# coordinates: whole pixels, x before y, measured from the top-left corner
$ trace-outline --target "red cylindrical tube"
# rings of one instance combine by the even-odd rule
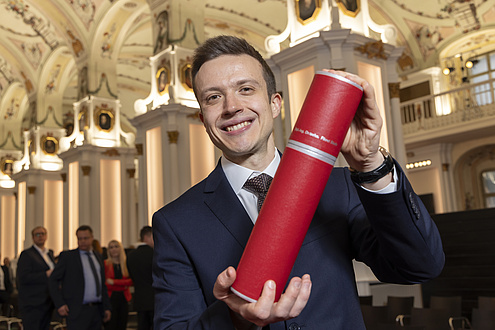
[[[363,91],[361,86],[341,76],[327,72],[319,71],[315,76],[309,90],[272,183],[237,269],[237,277],[231,289],[237,295],[249,301],[256,301],[261,294],[264,283],[268,280],[274,280],[276,284],[276,302],[280,298],[330,174],[347,132],[361,99]]]

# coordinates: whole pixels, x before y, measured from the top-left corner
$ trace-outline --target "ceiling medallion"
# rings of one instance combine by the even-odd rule
[[[386,59],[388,58],[384,51],[383,41],[379,40],[381,41],[369,42],[364,45],[355,48],[355,49],[363,54],[367,54],[368,59],[369,58],[379,58],[387,60]]]

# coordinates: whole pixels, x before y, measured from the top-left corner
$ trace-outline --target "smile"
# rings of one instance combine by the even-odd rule
[[[251,123],[250,121],[246,121],[235,125],[226,127],[225,130],[229,132],[235,131],[247,126],[251,125]]]

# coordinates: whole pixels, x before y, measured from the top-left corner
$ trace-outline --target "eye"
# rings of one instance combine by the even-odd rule
[[[249,86],[244,86],[240,88],[240,92],[244,94],[246,93],[250,93],[250,92],[254,91],[254,88],[253,88]]]

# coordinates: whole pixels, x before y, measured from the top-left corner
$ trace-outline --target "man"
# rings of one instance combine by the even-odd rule
[[[105,276],[102,256],[92,250],[93,234],[92,228],[86,225],[82,225],[76,231],[78,245],[77,249],[62,252],[56,265],[49,279],[49,287],[52,298],[59,315],[66,318],[67,322],[67,328],[70,330],[90,330],[101,329],[102,323],[108,321],[111,316],[109,299],[105,283]]]
[[[13,291],[13,287],[12,282],[10,276],[10,271],[8,266],[2,265],[0,269],[0,309],[1,315],[7,315],[10,302],[10,297]],[[0,256],[1,258],[1,253]]]
[[[154,241],[153,240],[153,231],[151,226],[144,226],[140,232],[140,243],[135,251],[130,252],[127,258],[127,267],[131,278],[134,284],[134,308],[137,312],[138,320],[138,330],[146,330],[153,329],[154,303],[154,291],[152,285],[152,265]]]
[[[275,282],[268,280],[257,302],[247,302],[229,291],[236,277],[236,269],[257,216],[257,198],[243,187],[245,180],[262,172],[273,176],[280,161],[280,155],[275,147],[272,134],[274,120],[280,113],[281,97],[276,91],[273,73],[258,52],[244,40],[228,36],[220,36],[208,40],[196,50],[192,67],[193,87],[201,109],[200,117],[212,142],[224,153],[216,168],[208,177],[174,201],[155,213],[153,221],[155,248],[153,275],[156,299],[155,327],[162,329],[254,329],[268,325],[271,330],[292,329],[365,329],[361,314],[352,264],[353,259],[366,262],[380,280],[395,283],[418,283],[437,276],[443,267],[444,257],[439,234],[427,211],[416,195],[399,166],[379,151],[379,139],[382,122],[376,103],[372,86],[361,78],[348,73],[329,71],[353,81],[364,88],[363,99],[344,141],[341,151],[356,174],[352,175],[348,168],[334,168],[323,194],[293,268],[290,281],[279,301],[274,304]],[[358,184],[353,181],[371,176],[368,183]]]
[[[28,330],[32,329],[37,330],[49,329],[54,306],[50,296],[48,284],[49,278],[55,266],[54,254],[52,250],[45,247],[45,243],[47,239],[47,230],[41,226],[37,226],[32,231],[33,246],[21,252],[17,265],[18,301],[23,325],[23,329]]]

